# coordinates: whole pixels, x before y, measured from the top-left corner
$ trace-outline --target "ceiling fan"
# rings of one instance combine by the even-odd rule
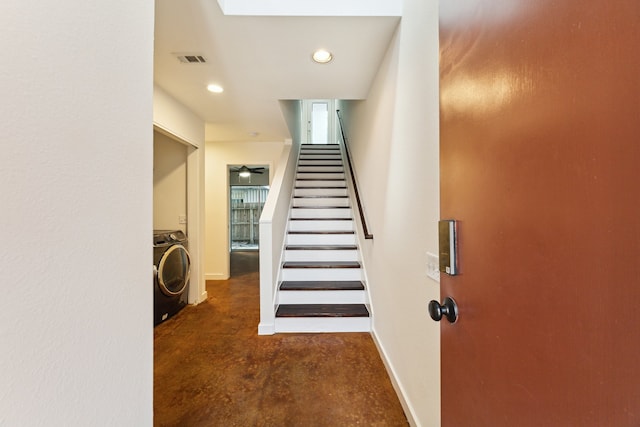
[[[239,176],[244,177],[248,177],[252,173],[259,174],[263,174],[264,169],[266,168],[262,167],[251,168],[244,165],[243,166],[236,168],[232,168],[231,171],[235,172],[239,172]]]

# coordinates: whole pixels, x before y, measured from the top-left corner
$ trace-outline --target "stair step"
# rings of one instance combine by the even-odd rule
[[[356,236],[354,232],[348,233],[345,232],[341,233],[329,233],[325,232],[321,233],[297,232],[289,232],[287,236],[286,243],[290,245],[356,245]]]
[[[308,198],[312,199],[316,198],[321,198],[340,199],[346,199],[349,197],[345,195],[334,195],[336,196],[328,195],[301,195],[299,196],[294,196],[294,199],[303,199]]]
[[[309,250],[309,251],[324,250],[334,251],[341,250],[357,250],[357,245],[288,245],[284,248],[287,250],[298,250],[302,251]]]
[[[321,230],[316,231],[314,230],[304,230],[306,231],[298,230],[293,230],[288,232],[289,235],[352,235],[356,233],[351,230],[338,231],[332,230],[323,231]]]
[[[348,193],[346,188],[342,187],[296,187],[294,190],[294,196],[297,197],[311,196],[322,197],[347,197]]]
[[[299,218],[301,217],[293,217],[295,218],[290,218],[290,221],[353,221],[353,218],[342,218],[336,217],[338,218],[328,217],[319,217],[315,218],[309,217]]]
[[[345,178],[300,178],[296,179],[296,182],[318,182],[323,184],[327,184],[328,182],[337,181],[345,182]]]
[[[332,156],[323,155],[307,154],[309,155],[301,156],[298,160],[298,164],[303,164],[299,162],[331,162],[333,165],[333,162],[340,162],[342,165],[342,157],[338,155]]]
[[[337,144],[301,144],[301,149],[308,150],[327,150],[325,149],[334,150],[339,150],[341,147]]]
[[[351,208],[347,206],[341,207],[333,207],[329,208],[325,207],[321,208],[308,207],[310,208],[302,207],[293,207],[290,212],[291,219],[316,218],[330,218],[343,219],[352,218],[352,213]]]
[[[364,284],[360,281],[283,281],[280,285],[280,290],[287,291],[303,291],[312,290],[316,291],[321,290],[333,291],[338,290],[364,290]]]
[[[369,312],[364,304],[285,304],[279,306],[276,312],[276,317],[369,317]]]
[[[344,172],[302,172],[298,171],[296,176],[296,180],[316,180],[321,179],[319,180],[334,179],[345,180]]]
[[[296,269],[331,269],[354,268],[361,268],[360,262],[354,261],[318,261],[314,262],[304,261],[288,261],[284,262],[282,267],[285,269],[295,268]]]
[[[308,210],[311,209],[340,209],[349,210],[350,208],[349,206],[345,206],[341,205],[342,206],[292,206],[292,209]]]
[[[340,165],[319,166],[311,165],[300,165],[297,169],[297,174],[304,173],[316,173],[339,174],[344,174],[345,171],[344,166]],[[330,177],[335,177],[334,175]]]
[[[302,167],[338,167],[342,168],[343,164],[341,160],[329,160],[325,161],[307,160],[301,160],[298,164],[298,170]]]
[[[302,180],[298,179],[295,183],[296,189],[311,188],[344,188],[345,183],[344,179],[326,180]]]
[[[289,231],[309,231],[313,232],[322,231],[330,232],[339,231],[354,231],[354,224],[353,219],[349,218],[338,219],[330,218],[311,219],[309,218],[290,218]]]
[[[276,317],[274,327],[276,333],[341,333],[362,332],[366,333],[371,331],[371,317]]]
[[[320,261],[359,261],[359,256],[358,247],[354,244],[331,244],[323,245],[314,240],[306,242],[310,244],[290,244],[285,247],[284,261],[299,261],[303,262]]]
[[[307,197],[301,196],[303,197],[294,197],[293,202],[293,207],[318,208],[324,208],[331,209],[342,206],[345,207],[349,207],[349,198],[346,196],[339,196],[335,197],[329,196],[311,196]]]
[[[325,189],[336,189],[345,190],[348,188],[342,185],[338,186],[317,185],[313,186],[310,185],[300,186],[295,185],[297,186],[293,188],[297,190],[304,189],[311,189],[316,190]],[[343,180],[338,180],[343,182],[345,181]]]

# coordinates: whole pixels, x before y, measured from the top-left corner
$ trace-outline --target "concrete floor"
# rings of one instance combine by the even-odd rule
[[[207,282],[208,300],[197,306],[188,306],[174,317],[157,326],[154,332],[154,426],[407,426],[407,421],[371,336],[366,333],[332,334],[282,334],[271,336],[257,336],[259,298],[258,252],[233,252],[230,280]]]

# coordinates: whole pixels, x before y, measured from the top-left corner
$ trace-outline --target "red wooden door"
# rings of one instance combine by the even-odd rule
[[[460,318],[454,325],[442,319],[442,426],[639,426],[640,418],[640,0],[447,0],[440,3],[441,218],[459,220],[459,276],[442,275],[441,297],[452,296],[458,304]]]

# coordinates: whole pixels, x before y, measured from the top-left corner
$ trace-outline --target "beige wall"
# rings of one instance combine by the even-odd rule
[[[153,341],[152,244],[152,102],[154,2],[71,0],[48,2],[2,0],[0,50],[4,56],[0,73],[0,125],[3,134],[0,176],[2,249],[2,309],[0,313],[0,424],[8,426],[151,426],[153,422]]]
[[[153,174],[154,182],[153,205],[154,229],[180,229],[186,232],[186,223],[180,224],[178,217],[187,215],[187,146],[176,141],[157,131],[154,134],[154,165]]]
[[[363,261],[367,269],[374,319],[374,334],[389,365],[413,422],[426,426],[438,426],[440,421],[439,325],[428,317],[427,304],[432,299],[439,299],[439,284],[426,276],[426,251],[437,253],[437,223],[439,215],[438,9],[436,0],[405,0],[401,26],[389,49],[366,101],[343,102],[341,107],[344,113],[366,213],[374,240],[363,242]]]
[[[228,223],[229,209],[228,204],[229,196],[228,165],[269,165],[271,180],[276,171],[277,163],[284,146],[284,142],[207,142],[205,149],[205,260],[205,278],[209,280],[223,280],[229,278],[229,244]]]

